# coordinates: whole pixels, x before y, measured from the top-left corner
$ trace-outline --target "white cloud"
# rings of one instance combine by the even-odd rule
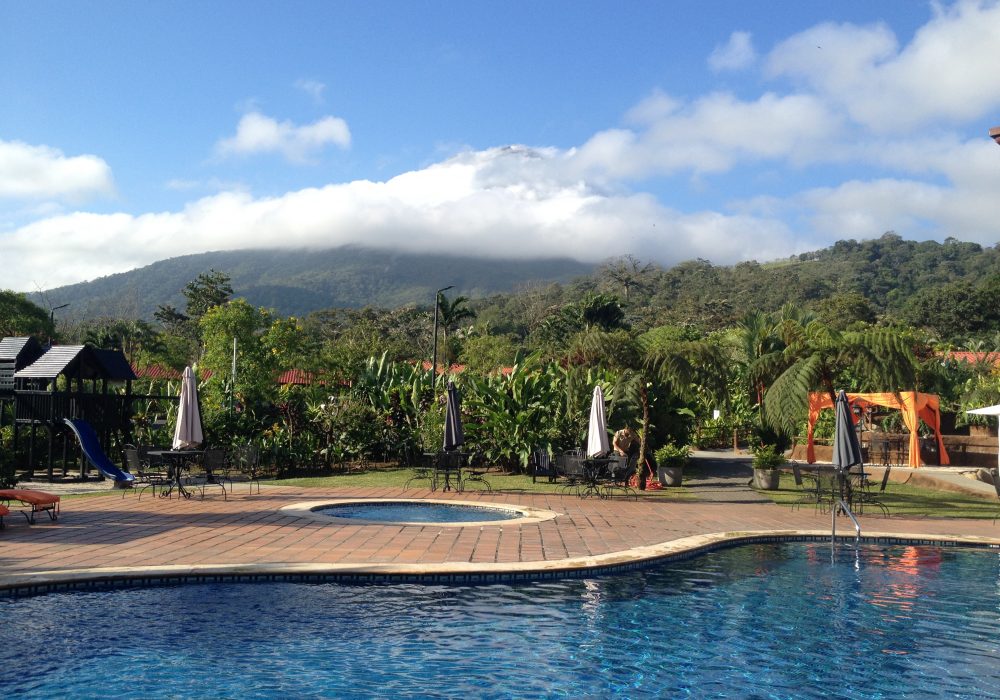
[[[196,201],[178,212],[136,216],[77,213],[43,220],[4,234],[5,259],[11,262],[4,284],[17,289],[48,288],[127,270],[169,257],[212,250],[281,247],[323,248],[351,243],[410,251],[441,250],[467,254],[510,257],[567,256],[596,261],[631,250],[669,265],[697,254],[721,262],[734,262],[746,255],[785,251],[795,247],[791,234],[780,222],[708,212],[685,214],[665,208],[648,194],[602,194],[580,182],[524,178],[522,172],[537,173],[542,165],[554,166],[549,175],[558,174],[563,152],[510,147],[460,154],[422,170],[404,173],[384,182],[359,181],[291,192],[281,197],[256,199],[245,193],[224,193]]]
[[[839,117],[821,100],[806,94],[784,96],[768,93],[753,101],[742,101],[728,93],[708,94],[690,104],[681,105],[663,94],[657,94],[641,103],[637,110],[646,123],[636,130],[615,129],[598,133],[573,154],[574,163],[582,171],[596,176],[602,173],[617,178],[643,178],[653,175],[689,172],[697,174],[727,172],[738,164],[766,160],[791,160],[795,165],[829,158],[829,144],[836,138],[841,126]]]
[[[304,163],[327,146],[336,146],[344,150],[350,146],[351,136],[347,123],[342,119],[330,115],[310,124],[298,126],[289,121],[281,122],[257,112],[251,112],[240,119],[235,136],[218,141],[215,148],[216,155],[220,157],[266,153],[277,153],[292,163]]]
[[[294,84],[295,87],[308,95],[317,103],[322,103],[326,85],[319,81],[311,79],[297,79]]]
[[[865,27],[848,24],[820,24],[779,44],[768,57],[768,72],[773,77],[790,77],[839,105],[853,120],[879,133],[910,132],[937,121],[958,124],[977,119],[1000,107],[1000,85],[994,69],[1000,62],[1000,4],[990,0],[964,0],[945,7],[934,4],[936,15],[917,31],[911,42],[901,48],[893,32],[883,24]]]
[[[107,195],[113,192],[113,182],[110,168],[104,160],[92,155],[67,157],[59,150],[45,146],[36,146],[14,141],[0,141],[0,198],[25,199],[59,199],[75,201],[94,195]]]
[[[716,47],[708,58],[709,67],[715,72],[740,70],[750,67],[756,59],[756,53],[753,46],[750,33],[742,31],[737,31],[732,33],[727,43]]]

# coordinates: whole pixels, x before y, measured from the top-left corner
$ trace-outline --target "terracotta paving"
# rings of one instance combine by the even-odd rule
[[[149,569],[167,576],[204,570],[235,571],[341,570],[353,572],[425,572],[571,569],[647,558],[749,533],[830,533],[831,517],[808,506],[794,510],[768,503],[735,502],[597,499],[558,494],[486,493],[441,494],[419,489],[313,489],[273,486],[251,496],[240,489],[225,502],[220,496],[189,500],[111,495],[64,499],[61,517],[54,523],[41,515],[33,527],[14,511],[6,518],[7,528],[0,531],[0,589],[44,581],[123,575]],[[559,516],[542,522],[454,527],[438,525],[383,525],[324,523],[280,510],[286,505],[331,498],[430,498],[507,504],[554,510]],[[943,520],[864,516],[860,518],[864,536],[897,535],[1000,544],[1000,525],[988,520]],[[838,532],[854,534],[848,520],[838,518]]]

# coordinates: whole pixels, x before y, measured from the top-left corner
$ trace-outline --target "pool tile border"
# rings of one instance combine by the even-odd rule
[[[552,561],[494,564],[375,565],[285,564],[276,563],[217,566],[208,565],[184,567],[168,566],[110,569],[85,569],[39,572],[19,575],[0,582],[0,598],[24,597],[71,591],[94,591],[189,584],[282,582],[315,583],[454,585],[480,585],[597,577],[631,572],[666,563],[686,560],[715,551],[749,544],[792,542],[830,542],[830,534],[819,531],[773,531],[769,532],[725,532],[687,537],[669,542],[591,557]],[[1000,538],[939,536],[886,533],[874,533],[860,536],[859,542],[866,544],[890,544],[918,546],[965,547],[1000,550]],[[837,535],[838,545],[850,545],[857,539],[851,535]]]

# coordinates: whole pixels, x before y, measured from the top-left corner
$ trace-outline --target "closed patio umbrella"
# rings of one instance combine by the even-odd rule
[[[447,395],[445,425],[443,448],[446,452],[454,451],[464,443],[464,432],[461,417],[461,403],[459,394],[453,382],[449,381],[447,388]]]
[[[852,418],[850,405],[845,392],[841,390],[838,395],[835,404],[835,427],[832,462],[836,469],[841,498],[844,498],[847,471],[852,467],[862,465],[863,461],[861,448]]]
[[[606,454],[610,451],[606,423],[604,398],[601,386],[597,385],[594,389],[590,414],[587,447],[587,457]]]
[[[1000,416],[1000,405],[995,405],[991,406],[965,411],[970,414],[993,416]],[[1000,439],[998,439],[998,469],[1000,469]]]
[[[187,366],[183,373],[178,411],[173,443],[173,449],[177,450],[186,449],[195,449],[204,441],[199,408],[195,375],[190,366]]]
[[[851,415],[851,410],[845,391],[841,390],[837,396],[835,410],[835,426],[832,463],[841,472],[845,472],[851,467],[861,465],[863,461],[861,448]]]

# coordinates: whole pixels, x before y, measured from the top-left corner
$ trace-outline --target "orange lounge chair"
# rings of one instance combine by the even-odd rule
[[[60,496],[42,491],[23,489],[1,489],[0,494],[0,500],[9,502],[17,501],[26,506],[31,506],[30,512],[21,511],[31,525],[35,523],[35,512],[45,512],[53,522],[58,518],[59,510]]]

